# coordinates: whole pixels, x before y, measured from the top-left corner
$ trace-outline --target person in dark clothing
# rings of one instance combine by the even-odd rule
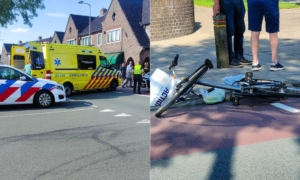
[[[148,62],[144,62],[144,66],[142,68],[142,72],[143,76],[149,73],[150,72],[149,63]]]
[[[123,84],[126,78],[126,70],[125,63],[122,63],[122,65],[120,69],[121,76],[122,82]]]
[[[214,0],[213,13],[214,17],[215,16],[219,13],[225,14],[226,16],[226,21],[228,42],[228,46],[230,65],[233,67],[239,67],[237,68],[243,67],[243,63],[245,65],[250,65],[253,63],[252,62],[244,58],[243,46],[245,27],[244,16],[245,18],[245,8],[243,0]],[[234,43],[233,45],[232,36],[234,39]]]
[[[141,85],[142,75],[142,71],[141,66],[139,61],[137,61],[137,63],[134,67],[133,73],[134,75],[134,86],[133,90],[134,89],[133,93],[136,93],[136,87],[138,90],[138,94],[141,94]],[[138,82],[138,87],[137,85]]]

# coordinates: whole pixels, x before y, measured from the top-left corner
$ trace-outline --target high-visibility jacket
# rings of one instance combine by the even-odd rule
[[[134,75],[141,75],[142,74],[141,65],[135,65],[134,68]]]

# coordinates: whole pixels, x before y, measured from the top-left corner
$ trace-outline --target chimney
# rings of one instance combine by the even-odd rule
[[[22,41],[19,41],[19,45],[23,44],[22,43]]]
[[[100,17],[104,16],[107,12],[107,9],[103,8],[100,10]]]
[[[42,37],[40,36],[38,36],[38,41],[42,40]]]

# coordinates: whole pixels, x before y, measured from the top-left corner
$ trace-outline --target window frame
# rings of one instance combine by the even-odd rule
[[[97,68],[97,56],[96,55],[88,54],[77,54],[77,59],[78,69],[81,70],[94,70],[94,72]],[[93,59],[94,63],[93,61],[93,67],[94,65],[93,69],[87,69],[89,68],[85,69],[87,68],[82,68],[81,63],[79,63],[80,59],[79,60],[79,56],[84,56],[82,57],[87,56],[91,56],[95,59]]]
[[[116,43],[121,42],[121,35],[122,33],[121,28],[116,28],[118,29],[113,29],[106,32],[107,36],[106,37],[106,44]],[[113,30],[115,33],[115,41],[112,41],[108,42],[108,38],[109,36],[108,35],[110,32],[111,36],[110,37],[112,37],[113,32],[112,34]],[[116,40],[117,38],[116,39],[117,30],[121,31],[119,33],[119,40],[118,41]]]
[[[75,45],[75,39],[69,39],[71,40],[67,40],[67,44],[70,45]],[[74,44],[68,44],[68,42],[74,42]]]
[[[102,36],[103,38],[102,33],[98,33],[97,36],[97,45],[103,45],[102,44]],[[101,39],[100,44],[99,43],[99,35],[101,35]]]
[[[92,46],[90,45],[83,45],[84,39],[89,39],[89,36],[83,36],[85,37],[81,37],[82,41],[82,46]],[[92,43],[92,37],[91,39],[91,45]]]

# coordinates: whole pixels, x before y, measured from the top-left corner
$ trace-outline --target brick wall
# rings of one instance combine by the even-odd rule
[[[56,44],[61,44],[61,43],[56,33],[55,33],[52,40],[52,43],[55,43],[56,40]]]
[[[66,28],[64,37],[62,45],[63,44],[67,44],[67,41],[73,39],[75,39],[75,45],[80,45],[79,41],[78,40],[78,32],[73,21],[71,17],[70,16],[67,24],[67,28]],[[71,33],[69,30],[71,26]]]
[[[123,12],[119,3],[117,0],[112,0],[111,6],[110,7],[107,13],[107,17],[103,23],[103,31],[101,32],[106,32],[113,29],[121,28],[121,33],[120,42],[106,44],[106,33],[102,33],[102,45],[97,45],[97,35],[93,36],[94,39],[95,37],[95,42],[93,38],[92,43],[92,44],[101,49],[104,53],[119,52],[124,52],[124,62],[128,62],[126,61],[131,57],[135,62],[139,61],[143,61],[143,59],[140,59],[140,54],[143,49],[142,48],[138,42],[128,22],[126,17]],[[116,19],[114,21],[112,18],[113,13],[117,14],[116,15]],[[149,55],[150,57],[150,52]]]
[[[151,40],[154,41],[168,39],[182,36],[187,35],[193,33],[195,29],[194,10],[194,0],[151,0],[150,2],[151,6],[150,10],[151,32]]]

